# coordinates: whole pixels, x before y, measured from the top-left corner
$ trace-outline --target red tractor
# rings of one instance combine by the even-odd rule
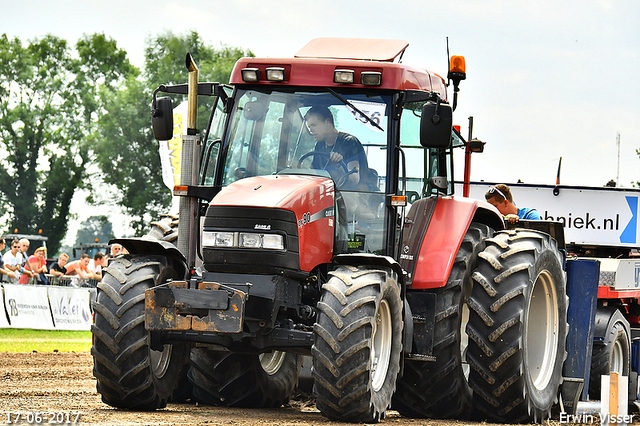
[[[563,261],[551,236],[539,231],[506,231],[498,211],[485,202],[453,196],[453,150],[467,144],[453,127],[445,80],[432,72],[397,62],[409,44],[399,40],[315,39],[292,58],[242,58],[236,63],[229,85],[197,82],[197,65],[188,54],[189,85],[160,86],[156,93],[187,95],[190,110],[182,154],[182,183],[173,193],[181,196],[179,225],[169,217],[157,222],[150,237],[117,240],[130,252],[111,261],[98,288],[92,350],[99,391],[107,405],[133,409],[154,409],[188,396],[205,404],[252,407],[277,407],[288,400],[298,380],[302,355],[312,356],[316,405],[327,418],[364,422],[380,421],[391,407],[408,416],[462,418],[476,410],[501,421],[541,418],[549,413],[560,383],[566,331]],[[153,128],[158,141],[173,138],[173,100],[153,94]],[[463,57],[453,57],[448,77],[456,92],[465,74]],[[212,113],[201,131],[196,124],[198,98],[205,99]]]

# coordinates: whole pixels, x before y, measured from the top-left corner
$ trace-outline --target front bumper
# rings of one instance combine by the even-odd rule
[[[247,295],[245,292],[212,282],[200,282],[197,289],[190,289],[187,281],[174,281],[146,290],[145,295],[145,328],[150,331],[168,331],[172,330],[183,331],[190,330],[206,332],[229,333],[238,333],[242,332]]]

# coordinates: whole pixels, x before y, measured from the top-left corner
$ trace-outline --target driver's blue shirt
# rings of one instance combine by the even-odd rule
[[[526,208],[518,208],[518,210],[517,214],[519,218],[519,219],[530,220],[541,220],[541,217],[539,213],[536,209]]]

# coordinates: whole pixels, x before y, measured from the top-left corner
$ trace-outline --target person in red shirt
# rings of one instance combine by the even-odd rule
[[[46,249],[43,247],[39,247],[28,259],[32,271],[37,275],[36,279],[36,283],[39,284],[49,285],[50,283],[48,279],[45,274],[49,271],[47,270],[46,255]]]

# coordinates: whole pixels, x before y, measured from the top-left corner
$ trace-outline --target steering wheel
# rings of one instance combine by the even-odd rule
[[[349,175],[357,172],[357,169],[355,168],[350,172],[346,163],[342,160],[336,164],[344,170],[344,175],[336,180],[336,186],[341,187],[347,182]],[[299,159],[297,164],[297,168],[301,168],[303,160],[311,156],[316,156],[314,155],[322,156],[327,158],[327,162],[324,168],[322,169],[326,169],[329,164],[330,157],[330,153],[319,151],[312,151],[302,155]]]

